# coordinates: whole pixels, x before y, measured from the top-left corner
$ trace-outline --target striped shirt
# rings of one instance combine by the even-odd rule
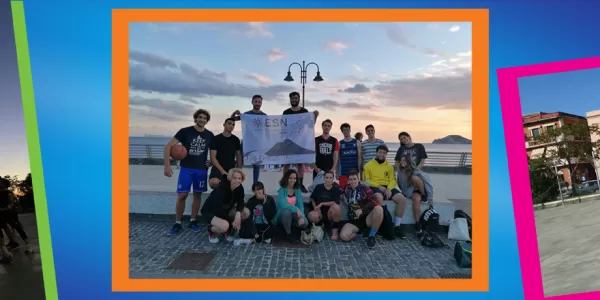
[[[383,140],[377,138],[374,142],[370,142],[368,139],[364,139],[366,140],[363,140],[361,145],[363,158],[363,166],[374,158],[375,158],[376,154],[376,150],[378,146],[385,144]]]

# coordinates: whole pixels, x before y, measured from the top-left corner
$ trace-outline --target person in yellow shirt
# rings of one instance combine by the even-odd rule
[[[365,182],[371,189],[377,201],[382,204],[384,200],[391,200],[397,203],[396,204],[394,222],[394,229],[397,236],[402,239],[406,239],[406,236],[401,229],[402,218],[404,214],[407,200],[402,193],[397,187],[396,178],[393,165],[388,163],[386,158],[389,151],[386,145],[379,145],[376,150],[376,157],[367,163],[364,167],[363,177]]]

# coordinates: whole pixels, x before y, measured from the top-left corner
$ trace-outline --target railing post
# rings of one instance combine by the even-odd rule
[[[150,145],[146,145],[145,147],[147,158],[150,159],[152,158],[151,147]]]
[[[466,161],[467,153],[463,152],[462,151],[459,162],[459,167],[464,167],[466,163]]]

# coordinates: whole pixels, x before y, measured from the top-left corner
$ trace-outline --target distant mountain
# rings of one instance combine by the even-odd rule
[[[313,154],[316,152],[311,149],[307,149],[303,148],[291,140],[286,138],[284,141],[276,143],[273,147],[264,153],[265,155],[270,156],[279,156],[294,155]]]
[[[459,135],[449,135],[443,138],[437,139],[436,139],[431,143],[433,144],[472,144],[472,141]]]

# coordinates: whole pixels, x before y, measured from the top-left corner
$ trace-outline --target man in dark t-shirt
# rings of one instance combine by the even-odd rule
[[[307,113],[310,112],[306,108],[299,106],[300,100],[300,94],[294,91],[289,94],[290,103],[291,107],[283,111],[283,115]],[[303,193],[309,193],[303,183],[304,173],[304,168],[303,164],[296,164],[296,168],[297,170],[300,183],[300,188]],[[319,112],[315,110],[313,113],[314,115],[314,121],[316,122]],[[284,173],[289,169],[291,165],[285,165],[283,171]]]
[[[315,161],[315,165],[313,169],[313,180],[319,172],[323,171],[327,172],[329,171],[335,174],[338,170],[339,155],[340,145],[338,140],[329,134],[332,126],[332,121],[326,118],[322,123],[323,134],[315,138],[315,148],[316,154]]]
[[[398,136],[400,142],[400,146],[398,150],[395,157],[395,165],[397,170],[399,166],[401,158],[404,156],[408,156],[411,157],[412,165],[416,172],[420,172],[421,169],[425,163],[425,161],[428,157],[425,148],[422,144],[417,143],[413,143],[410,135],[406,132],[401,132]]]
[[[267,115],[261,109],[263,99],[261,95],[254,95],[251,101],[253,109],[243,113],[243,114],[258,115]],[[255,164],[251,167],[253,167],[253,183],[258,182],[260,174],[261,165]],[[231,116],[236,122],[241,120],[240,116],[242,113],[238,110],[234,111]],[[243,148],[242,153],[243,155]]]
[[[236,160],[238,168],[243,168],[242,163],[242,158],[240,141],[238,137],[232,134],[232,132],[235,126],[235,121],[231,118],[227,118],[223,125],[224,128],[223,133],[217,135],[212,139],[209,147],[210,149],[210,154],[211,162],[213,166],[210,173],[209,180],[209,184],[212,189],[215,189],[221,181],[223,176],[227,176],[228,171],[236,166]]]
[[[168,232],[169,235],[174,235],[181,231],[182,227],[181,222],[185,208],[185,202],[190,191],[193,187],[193,198],[191,216],[189,227],[195,231],[201,230],[196,221],[201,204],[201,194],[207,191],[207,171],[210,164],[208,157],[208,151],[211,140],[214,136],[212,132],[205,128],[206,123],[210,120],[210,116],[209,112],[203,109],[199,109],[193,115],[195,126],[186,127],[179,130],[171,141],[165,146],[164,155],[164,175],[170,178],[173,174],[170,162],[171,148],[179,143],[187,149],[187,156],[180,163],[180,170],[177,185],[176,222]]]

